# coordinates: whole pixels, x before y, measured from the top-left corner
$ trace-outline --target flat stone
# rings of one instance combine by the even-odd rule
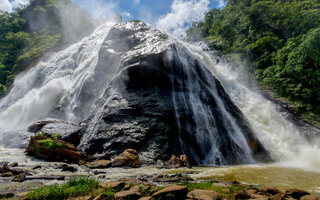
[[[98,196],[93,199],[95,200],[107,200],[108,199],[108,195],[105,194],[102,194],[98,195]]]
[[[240,192],[234,194],[233,197],[236,199],[249,199],[250,196],[243,190],[242,191],[238,191]]]
[[[126,183],[122,181],[114,181],[116,182],[101,183],[100,184],[101,187],[106,188],[111,188],[118,191],[122,190],[125,186]]]
[[[29,195],[29,191],[25,192],[22,192],[15,195],[15,196],[20,198],[23,197],[25,197],[28,193]]]
[[[151,197],[143,197],[138,200],[151,200]]]
[[[255,194],[258,192],[256,189],[248,189],[250,190],[246,190],[246,192],[248,195]]]
[[[14,176],[12,180],[14,182],[23,182],[25,180],[26,176],[26,174],[25,173],[21,173],[21,174]]]
[[[306,195],[310,195],[310,193],[306,191],[297,189],[290,189],[286,191],[286,195],[289,196],[290,196],[296,199],[300,199],[302,197]]]
[[[283,193],[279,193],[270,197],[271,200],[282,200],[285,196],[285,194]]]
[[[278,189],[273,187],[265,186],[261,189],[260,190],[260,191],[271,194],[271,195],[275,195],[280,193],[284,193],[282,192]]]
[[[4,173],[3,174],[2,172],[1,177],[9,177],[13,176],[13,173],[10,171]]]
[[[196,190],[189,192],[187,195],[188,198],[198,200],[211,200],[220,199],[221,197],[222,196],[218,193],[214,191],[210,190],[208,190],[196,189]]]
[[[109,160],[97,160],[86,164],[86,166],[92,169],[98,169],[107,168],[111,167],[111,161]]]
[[[130,188],[130,190],[118,192],[114,195],[115,199],[116,200],[123,200],[127,199],[134,200],[139,200],[137,199],[141,198],[141,196],[140,192],[139,192],[134,189],[132,191]]]
[[[310,195],[306,195],[304,196],[303,196],[299,199],[302,200],[320,200],[320,196]]]
[[[17,167],[18,165],[18,163],[16,162],[12,162],[14,163],[11,163],[7,166],[12,167]]]
[[[168,198],[168,194],[169,195],[173,198],[171,199],[178,199],[176,200],[185,199],[187,196],[188,190],[186,186],[182,186],[172,185],[174,186],[169,186],[159,191],[158,191],[152,195],[152,199],[156,199],[155,200]]]
[[[250,198],[258,200],[268,200],[271,198],[267,197],[269,196],[256,194],[252,194],[251,193]]]

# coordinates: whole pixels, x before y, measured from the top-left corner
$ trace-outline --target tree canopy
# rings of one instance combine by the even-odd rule
[[[80,8],[70,0],[33,0],[28,6],[18,9],[12,13],[2,12],[0,10],[0,96],[5,93],[12,83],[16,75],[49,51],[61,49],[67,45],[76,41],[88,34],[94,29],[94,22],[86,11]]]
[[[186,39],[190,41],[205,40],[209,42],[211,46],[227,55],[232,55],[237,54],[242,60],[246,60],[246,64],[257,79],[258,82],[265,88],[272,89],[277,95],[290,101],[296,105],[294,110],[297,114],[302,113],[320,122],[320,8],[320,0],[229,0],[226,7],[221,10],[215,8],[207,13],[203,22],[194,22],[188,31]]]

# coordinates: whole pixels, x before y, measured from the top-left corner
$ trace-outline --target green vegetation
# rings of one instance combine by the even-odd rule
[[[34,0],[26,7],[18,9],[14,12],[10,13],[0,11],[0,96],[6,92],[19,72],[24,70],[37,60],[51,51],[59,50],[67,45],[76,41],[82,38],[93,30],[94,26],[93,21],[87,12],[79,7],[70,0]]]
[[[55,142],[50,139],[45,139],[47,140],[41,140],[37,143],[40,145],[46,147],[46,149],[51,150],[61,147],[63,147],[63,144]]]
[[[59,134],[48,133],[46,132],[41,131],[36,134],[38,136],[42,136],[54,139],[60,139],[63,137],[61,136],[63,135]]]
[[[41,200],[45,199],[50,200],[61,200],[66,199],[69,197],[74,197],[88,194],[94,189],[98,187],[99,183],[97,180],[91,178],[83,177],[73,177],[67,182],[59,186],[59,185],[44,186],[40,188],[33,190],[29,193],[28,192],[27,198],[34,200]]]
[[[212,10],[206,14],[204,22],[194,22],[192,26],[187,32],[187,40],[192,41],[205,40],[209,42],[211,46],[227,55],[231,59],[243,65],[249,66],[249,71],[254,74],[261,86],[268,90],[270,90],[278,96],[295,104],[292,108],[296,114],[301,114],[305,117],[320,122],[320,92],[319,88],[320,82],[320,0],[229,0],[226,7],[221,10],[217,9]]]

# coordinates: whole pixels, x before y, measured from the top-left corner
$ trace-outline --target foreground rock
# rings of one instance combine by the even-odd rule
[[[304,195],[306,196],[303,196],[299,199],[302,200],[320,200],[320,196],[308,195]]]
[[[186,186],[182,186],[172,185],[174,186],[169,186],[157,192],[152,195],[152,199],[159,200],[163,199],[182,200],[186,199],[188,191],[188,190]]]
[[[30,142],[26,150],[28,153],[40,158],[50,161],[57,161],[69,163],[79,163],[80,159],[85,159],[86,156],[75,147],[71,144],[63,141],[43,136],[32,136],[30,140]]]
[[[217,200],[221,199],[221,195],[220,194],[216,192],[211,190],[206,190],[199,189],[192,191],[187,194],[187,197],[191,198],[189,199],[200,200]]]
[[[82,128],[74,124],[63,121],[61,120],[48,118],[36,122],[32,124],[32,125],[28,127],[28,131],[31,132],[36,133],[40,133],[48,136],[50,135],[54,135],[59,136],[59,139],[72,144],[76,146],[78,146],[80,141],[80,136]]]
[[[115,196],[115,200],[125,200],[127,199],[132,200],[136,200],[140,199],[141,195],[140,191],[139,186],[135,186],[131,187],[129,190],[123,191],[122,191],[115,193],[114,198]]]
[[[183,167],[192,168],[191,163],[190,165],[189,160],[185,154],[178,157],[174,155],[172,155],[169,161],[163,164],[165,165],[162,166],[158,166],[161,168],[179,168]]]
[[[136,168],[141,167],[141,162],[138,154],[136,150],[132,149],[128,149],[114,158],[111,163],[112,167],[131,167]]]
[[[297,189],[290,189],[286,191],[286,195],[288,196],[296,199],[300,199],[302,197],[306,195],[310,195],[310,193],[306,191]]]
[[[95,161],[86,163],[86,166],[92,169],[99,169],[108,168],[112,166],[112,164],[110,160],[97,160]]]

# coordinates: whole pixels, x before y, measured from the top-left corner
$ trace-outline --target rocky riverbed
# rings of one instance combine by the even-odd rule
[[[162,187],[170,185],[193,185],[193,189],[206,186],[206,190],[213,190],[218,188],[208,186],[214,183],[218,183],[224,186],[218,190],[220,195],[234,198],[235,192],[220,193],[223,189],[227,189],[235,183],[239,183],[241,187],[236,186],[238,192],[245,190],[246,194],[253,189],[256,190],[257,195],[265,194],[259,190],[265,186],[271,186],[280,190],[283,194],[290,189],[298,189],[303,190],[313,195],[320,195],[320,173],[282,167],[282,166],[274,164],[268,165],[251,165],[218,167],[202,167],[165,169],[158,166],[144,166],[137,168],[121,168],[117,167],[113,168],[104,168],[94,169],[85,165],[71,164],[67,164],[59,162],[45,162],[25,155],[25,152],[21,149],[9,149],[1,148],[0,154],[8,156],[2,156],[0,162],[9,161],[9,165],[18,161],[18,165],[10,168],[25,170],[29,172],[28,177],[24,182],[12,182],[12,177],[0,177],[0,194],[19,194],[44,185],[61,184],[67,181],[72,177],[77,176],[83,176],[93,178],[102,183],[117,181],[123,181],[128,185],[129,181],[135,180],[137,185],[155,185],[155,187]],[[251,198],[255,195],[250,194],[244,198]],[[203,192],[206,194],[217,194],[210,192]],[[126,187],[126,190],[130,191],[130,187]],[[263,199],[263,196],[255,196]],[[90,195],[83,199],[89,199]],[[270,194],[266,196],[271,199]],[[187,192],[191,192],[189,188]]]

